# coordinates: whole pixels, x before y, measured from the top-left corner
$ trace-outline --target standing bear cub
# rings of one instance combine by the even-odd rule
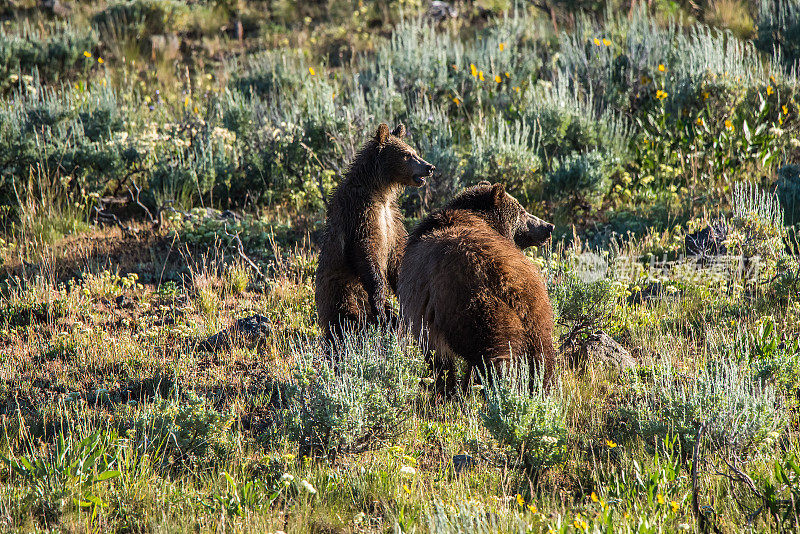
[[[405,246],[407,235],[397,203],[398,196],[406,186],[422,186],[433,173],[434,166],[423,160],[404,140],[406,128],[401,124],[391,132],[386,124],[380,124],[376,134],[361,149],[351,164],[344,178],[330,198],[325,229],[315,278],[316,288],[315,296],[319,322],[328,343],[334,343],[341,338],[344,329],[384,321],[389,313],[387,298],[389,289],[396,292],[398,271]]]
[[[512,357],[527,356],[531,370],[540,369],[546,383],[551,378],[555,357],[553,342],[553,313],[542,275],[536,265],[524,255],[521,249],[546,242],[552,234],[553,225],[531,215],[501,185],[482,182],[476,186],[464,190],[445,206],[425,219],[410,235],[399,276],[398,294],[405,321],[409,323],[413,334],[423,339],[427,335],[428,350],[435,350],[435,361],[428,355],[429,363],[434,366],[437,388],[452,392],[455,384],[453,362],[457,356],[469,364],[461,388],[467,388],[473,367],[496,368],[508,363]]]

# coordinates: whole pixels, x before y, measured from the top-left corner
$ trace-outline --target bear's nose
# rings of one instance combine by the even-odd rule
[[[549,223],[548,222],[547,227],[548,233],[552,233],[555,227],[553,224]]]

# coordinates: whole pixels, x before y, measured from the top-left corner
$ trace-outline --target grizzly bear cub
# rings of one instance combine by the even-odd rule
[[[322,240],[317,270],[315,295],[319,322],[328,343],[335,343],[346,329],[384,321],[391,310],[386,300],[390,289],[396,292],[398,271],[407,236],[396,200],[406,186],[421,187],[433,172],[434,166],[423,160],[404,140],[406,128],[401,124],[391,132],[386,124],[380,124],[376,134],[361,149],[351,164],[344,178],[330,198],[324,236]]]
[[[434,367],[438,389],[451,393],[455,385],[453,358],[461,357],[469,364],[461,387],[467,389],[473,367],[499,367],[509,362],[512,357],[524,355],[529,358],[531,370],[540,369],[546,382],[550,380],[555,360],[553,341],[553,312],[542,275],[536,265],[525,256],[521,249],[546,242],[552,233],[554,226],[530,214],[501,185],[483,182],[459,194],[443,208],[430,215],[409,236],[398,282],[398,294],[404,319],[418,338],[427,333],[428,362]],[[435,350],[435,362],[430,355],[430,350]]]

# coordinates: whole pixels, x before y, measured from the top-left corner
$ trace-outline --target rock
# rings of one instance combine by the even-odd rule
[[[569,361],[576,367],[584,368],[588,365],[599,362],[603,365],[608,366],[620,371],[636,369],[637,363],[629,351],[604,332],[600,332],[590,335],[576,347],[568,350],[567,355]]]
[[[53,15],[61,17],[67,17],[70,15],[72,10],[71,6],[67,5],[63,3],[58,0],[40,0],[39,5],[42,9],[49,11]]]
[[[465,454],[461,454],[453,456],[452,460],[453,464],[456,474],[460,474],[464,470],[469,470],[473,468],[477,465],[477,461],[472,456]]]
[[[166,35],[152,35],[150,38],[151,60],[155,61],[156,57],[160,57],[167,60],[177,59],[180,51],[180,41],[176,34],[168,34]]]
[[[655,300],[661,300],[664,295],[664,286],[662,282],[656,281],[648,284],[641,289],[632,293],[626,301],[630,304],[640,304]]]
[[[436,0],[432,1],[426,13],[426,17],[433,19],[439,22],[441,22],[449,18],[456,18],[458,15],[458,10],[447,2]]]
[[[705,257],[710,256],[723,255],[728,253],[724,243],[728,233],[727,225],[722,221],[715,221],[705,228],[691,234],[686,235],[685,240],[685,247],[688,255]]]
[[[250,344],[257,344],[266,340],[272,335],[272,328],[271,321],[265,316],[256,314],[245,318],[240,319],[226,329],[213,335],[198,343],[197,348],[205,351],[214,352],[221,350],[229,349],[234,339],[241,339]]]

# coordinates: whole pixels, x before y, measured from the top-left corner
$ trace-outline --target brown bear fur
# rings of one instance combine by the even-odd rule
[[[330,198],[325,229],[318,261],[315,296],[319,322],[329,344],[341,337],[344,328],[379,322],[387,317],[387,298],[389,290],[396,291],[397,275],[407,236],[396,199],[406,186],[422,186],[435,168],[421,158],[403,141],[406,131],[404,126],[400,125],[390,133],[387,124],[381,124],[376,133],[362,148],[353,161],[343,179]]]
[[[467,388],[473,367],[495,368],[509,362],[512,357],[527,355],[531,370],[540,369],[546,383],[551,378],[555,359],[553,340],[553,312],[543,278],[537,266],[522,253],[521,248],[546,242],[550,237],[554,226],[531,215],[498,184],[482,183],[462,192],[447,205],[424,220],[409,237],[398,280],[398,294],[404,319],[423,342],[427,333],[427,348],[436,352],[436,362],[428,355],[429,363],[435,367],[438,388],[454,389],[453,360],[457,356],[467,361],[468,369],[461,386]],[[450,373],[443,383],[442,372]]]

